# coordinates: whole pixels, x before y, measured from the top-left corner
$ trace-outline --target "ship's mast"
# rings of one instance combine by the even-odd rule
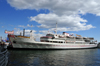
[[[57,33],[57,21],[56,23],[56,35]]]

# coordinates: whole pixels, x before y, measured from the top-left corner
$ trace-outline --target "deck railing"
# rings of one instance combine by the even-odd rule
[[[5,49],[0,46],[0,66],[7,66],[8,60],[8,53],[7,49]]]

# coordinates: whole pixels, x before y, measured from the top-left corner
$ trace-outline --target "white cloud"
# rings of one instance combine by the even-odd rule
[[[43,9],[47,9],[51,12],[48,14],[40,14],[34,17],[35,16],[32,16],[30,17],[30,21],[35,21],[39,23],[39,24],[41,24],[36,27],[43,28],[49,28],[49,30],[51,30],[55,27],[56,21],[58,24],[58,31],[63,31],[61,30],[68,31],[75,31],[84,30],[88,30],[92,28],[96,28],[90,24],[85,23],[88,22],[88,21],[80,17],[79,14],[83,14],[83,15],[87,13],[96,14],[94,15],[100,16],[100,0],[7,0],[7,1],[11,6],[16,8],[17,9],[33,9],[38,10]],[[20,24],[20,27],[24,27],[26,26],[21,26]],[[30,27],[30,25],[26,25],[29,27]]]
[[[24,32],[18,28],[14,28],[14,34],[16,35],[20,35],[20,33]]]
[[[20,31],[23,35],[23,30],[20,30],[20,28],[14,28],[14,34],[19,35],[20,35]],[[29,35],[28,36],[30,35],[30,31],[32,30],[26,29],[25,30],[25,35]],[[32,29],[33,33],[37,32],[34,30],[33,30]]]
[[[100,0],[7,0],[7,1],[11,6],[16,8],[17,9],[37,9],[35,10],[44,9],[48,9],[52,12],[60,15],[66,14],[67,15],[78,14],[80,12],[82,14],[88,13],[92,13],[98,15],[100,15],[100,11],[99,13],[100,9],[100,6],[99,8],[100,4]]]
[[[42,31],[38,31],[43,34],[46,35],[47,33],[49,33],[49,30],[42,30]],[[51,32],[51,31],[50,31]]]
[[[27,27],[33,27],[35,26],[31,25],[27,24]]]
[[[4,28],[4,26],[1,27]]]
[[[18,25],[18,27],[26,28],[26,26],[22,25]]]
[[[35,27],[32,25],[27,24],[27,26],[22,25],[18,25],[18,27],[26,28],[29,27]]]
[[[87,20],[83,19],[79,16],[74,16],[72,15],[68,16],[62,15],[64,16],[59,16],[55,14],[51,13],[49,14],[40,14],[34,17],[30,17],[31,22],[32,21],[35,21],[39,23],[40,25],[41,23],[41,25],[37,27],[44,28],[55,28],[56,27],[56,23],[57,21],[58,31],[64,31],[62,30],[69,31],[76,31],[83,30],[87,30],[91,28],[96,28],[90,24],[91,25],[86,25]]]
[[[40,37],[43,36],[44,36],[44,34],[36,33],[38,34],[34,33],[33,35],[36,40],[36,41],[40,41]]]

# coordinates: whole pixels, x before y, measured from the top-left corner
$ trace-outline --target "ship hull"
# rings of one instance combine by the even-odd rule
[[[12,44],[13,48],[21,48],[34,49],[81,49],[92,48],[96,48],[98,46],[94,44],[90,44],[92,45],[89,44],[59,44],[61,45],[57,44],[51,43],[53,44],[48,43],[44,44],[40,43],[22,43],[16,44],[14,43]]]

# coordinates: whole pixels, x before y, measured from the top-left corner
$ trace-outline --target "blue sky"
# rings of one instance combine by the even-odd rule
[[[58,24],[58,29],[57,27],[58,33],[59,34],[63,33],[61,32],[73,33],[81,35],[85,37],[93,37],[97,40],[100,41],[100,36],[99,38],[100,30],[100,25],[99,27],[100,21],[100,2],[97,0],[80,0],[82,1],[76,0],[68,0],[70,1],[62,0],[0,0],[0,32],[0,36],[2,36],[4,38],[8,35],[3,32],[6,30],[10,31],[14,30],[14,34],[20,34],[25,27],[26,31],[26,35],[28,35],[30,30],[33,30],[33,35],[36,37],[44,36],[48,31],[52,33],[53,33],[56,26],[55,27],[57,21]],[[36,39],[39,40],[39,38]],[[34,26],[31,26],[32,25]]]

